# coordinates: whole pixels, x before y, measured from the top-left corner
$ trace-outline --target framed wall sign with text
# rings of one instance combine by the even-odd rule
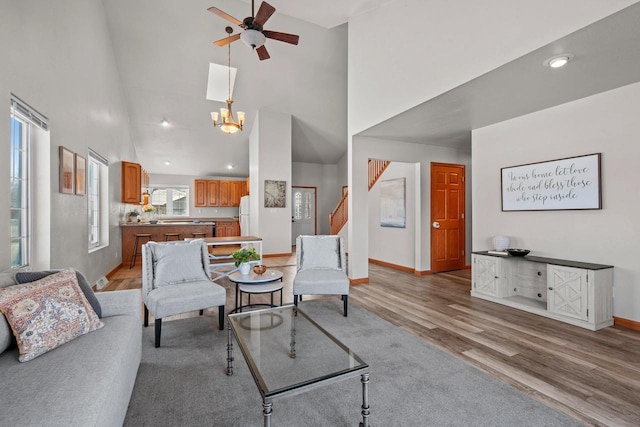
[[[601,153],[593,154],[529,164],[501,168],[502,211],[573,210],[602,209],[601,178]]]

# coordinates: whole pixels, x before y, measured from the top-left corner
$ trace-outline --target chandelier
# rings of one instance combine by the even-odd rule
[[[216,112],[211,112],[211,117],[215,126],[220,128],[224,133],[232,134],[242,130],[245,118],[245,113],[241,111],[237,112],[238,120],[236,121],[233,115],[232,106],[233,101],[231,97],[231,78],[230,55],[230,49],[231,45],[229,41],[228,48],[228,81],[229,95],[226,101],[227,107],[220,108],[220,113]],[[225,31],[228,33],[228,37],[230,38],[233,31],[232,27],[226,27]],[[221,121],[217,121],[219,117]]]

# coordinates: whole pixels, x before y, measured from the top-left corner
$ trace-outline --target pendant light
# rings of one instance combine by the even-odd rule
[[[241,111],[238,111],[238,121],[233,117],[232,106],[233,101],[231,97],[231,81],[230,52],[231,42],[228,45],[228,80],[229,96],[226,101],[227,107],[220,108],[220,113],[216,112],[211,112],[211,116],[215,126],[220,128],[223,132],[230,134],[236,133],[242,130],[245,118],[245,113]],[[230,26],[225,28],[229,38],[233,30]],[[217,121],[219,117],[221,121]]]

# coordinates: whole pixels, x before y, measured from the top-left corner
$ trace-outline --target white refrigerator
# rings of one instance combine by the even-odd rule
[[[249,200],[250,202],[249,196],[244,196],[240,198],[239,215],[240,232],[241,236],[247,236],[251,235],[249,228]]]

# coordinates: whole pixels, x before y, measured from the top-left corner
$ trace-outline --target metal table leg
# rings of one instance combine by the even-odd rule
[[[361,415],[362,413],[363,421],[359,425],[362,427],[369,427],[369,420],[368,420],[370,413],[370,408],[368,398],[368,393],[369,373],[365,373],[361,375],[361,379],[363,395],[363,401]]]
[[[227,321],[228,336],[227,353],[228,353],[227,358],[228,365],[227,367],[226,374],[229,376],[233,375],[233,368],[232,363],[234,359],[233,358],[232,332],[231,326],[231,322],[228,318]]]
[[[263,405],[264,427],[271,427],[270,418],[272,411],[272,405],[274,405],[270,402],[263,401]]]

